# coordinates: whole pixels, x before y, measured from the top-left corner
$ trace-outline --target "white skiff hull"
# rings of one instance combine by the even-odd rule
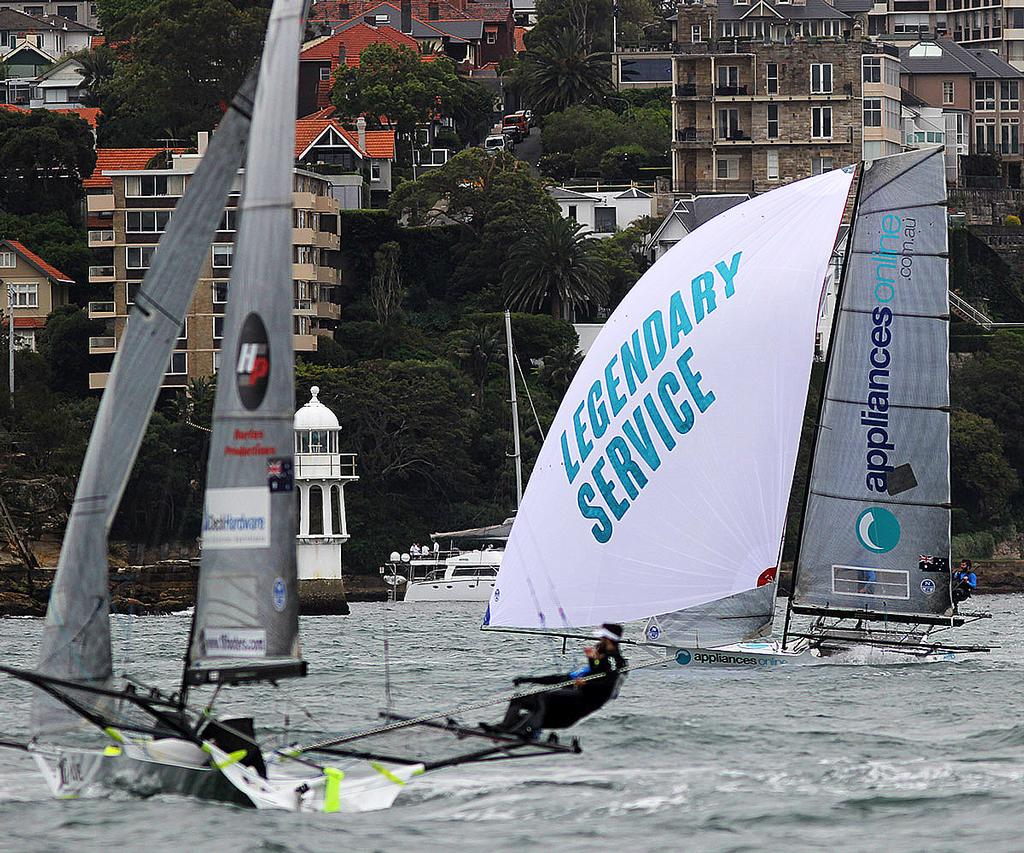
[[[688,669],[697,668],[772,669],[786,666],[803,666],[820,664],[824,661],[814,650],[806,649],[801,651],[783,650],[779,644],[774,642],[746,642],[717,648],[685,647],[676,647],[670,650],[671,655],[677,665]]]
[[[241,763],[242,753],[228,754],[208,741],[202,750],[188,742],[169,739],[162,741],[131,741],[102,750],[41,746],[29,747],[54,797],[64,799],[100,796],[117,789],[142,796],[174,794],[265,809],[330,813],[355,813],[389,808],[407,783],[423,771],[422,765],[396,765],[372,761],[351,761],[338,768],[319,768],[285,759],[267,761],[267,778]]]

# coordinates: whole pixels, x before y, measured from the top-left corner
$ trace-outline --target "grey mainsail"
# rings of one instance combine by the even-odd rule
[[[656,643],[710,647],[722,646],[756,638],[770,633],[774,615],[776,584],[772,581],[761,586],[694,607],[651,618],[645,630],[646,639]]]
[[[853,228],[852,245],[837,317],[797,561],[793,612],[856,611],[882,618],[896,614],[923,616],[942,614],[950,605],[949,572],[926,570],[930,557],[948,561],[950,550],[947,229],[945,174],[941,147],[887,157],[865,165]]]
[[[235,95],[165,232],[141,287],[114,360],[89,441],[68,523],[50,598],[37,671],[46,675],[99,686],[112,677],[107,537],[143,437],[166,369],[246,145],[256,81],[255,70]],[[33,707],[33,729],[37,734],[61,731],[81,724],[81,719],[38,691]],[[84,693],[77,699],[89,701]]]
[[[198,595],[186,681],[191,684],[288,677],[305,673],[299,653],[295,502],[292,490],[294,385],[292,255],[293,164],[299,50],[303,31],[303,0],[276,0],[273,6],[257,91],[241,206],[242,214],[230,279],[223,346],[224,360],[217,385],[203,522],[203,547]]]

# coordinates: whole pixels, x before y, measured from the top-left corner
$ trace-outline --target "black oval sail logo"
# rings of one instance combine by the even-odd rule
[[[245,319],[241,331],[236,362],[236,382],[240,399],[245,408],[251,410],[258,408],[264,399],[269,381],[271,362],[267,332],[261,318],[255,313],[250,313]]]

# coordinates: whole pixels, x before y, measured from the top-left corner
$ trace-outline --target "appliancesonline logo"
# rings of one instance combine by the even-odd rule
[[[880,507],[869,507],[858,516],[856,524],[856,534],[861,545],[871,552],[880,554],[889,552],[900,542],[901,530],[899,522],[895,515],[887,509]]]

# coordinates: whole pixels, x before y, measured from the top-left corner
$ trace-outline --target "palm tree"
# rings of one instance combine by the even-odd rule
[[[594,252],[596,240],[580,233],[583,226],[556,213],[538,221],[512,248],[502,270],[506,303],[510,308],[537,311],[546,301],[553,317],[560,319],[578,306],[601,303],[607,298],[608,290],[606,282],[607,271],[604,261]]]
[[[608,54],[590,52],[581,32],[568,27],[558,31],[547,41],[527,52],[524,85],[527,100],[535,111],[543,114],[561,111],[574,104],[599,103],[610,87]]]
[[[113,51],[108,47],[104,45],[97,48],[80,52],[73,57],[82,65],[83,85],[87,93],[85,100],[89,106],[99,106],[102,87],[113,77],[115,70],[115,57]]]
[[[554,392],[557,400],[561,399],[565,394],[577,370],[582,362],[583,356],[579,349],[576,341],[558,344],[543,357],[543,364],[536,370],[538,378]]]
[[[500,344],[500,328],[492,322],[480,319],[473,319],[465,330],[461,330],[457,348],[457,355],[478,386],[477,405],[483,407],[484,391],[490,366],[497,354]]]

